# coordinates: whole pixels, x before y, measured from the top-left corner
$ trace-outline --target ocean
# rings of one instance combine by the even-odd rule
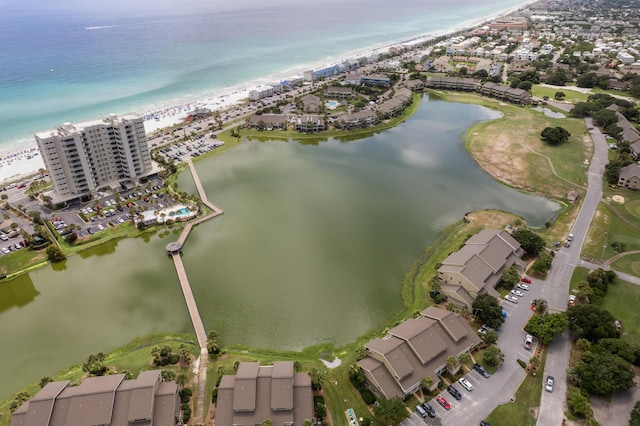
[[[473,0],[398,0],[394,2],[354,0],[347,2],[328,0],[321,3],[295,0],[214,2],[198,0],[171,1],[167,0],[107,0],[99,2],[72,0],[0,0],[0,151],[18,150],[34,145],[33,133],[63,124],[100,117],[108,113],[147,112],[212,97],[292,76],[347,57],[369,52],[372,48],[424,34],[443,31],[524,4],[523,0],[499,0],[488,2]]]

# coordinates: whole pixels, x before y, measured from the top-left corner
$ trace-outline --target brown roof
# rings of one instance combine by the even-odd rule
[[[448,356],[456,356],[479,344],[481,340],[459,314],[434,308],[429,308],[421,313],[421,318],[408,320],[390,330],[388,336],[382,339],[374,339],[365,345],[369,356],[358,362],[374,391],[388,398],[396,396],[404,396],[416,390],[420,385],[422,379],[428,376],[437,383],[439,371],[446,367]],[[402,376],[396,374],[397,370],[410,373]],[[398,363],[407,363],[404,367]]]
[[[223,425],[252,425],[260,424],[266,419],[271,419],[275,425],[280,425],[290,422],[294,424],[300,424],[306,419],[311,419],[313,415],[313,396],[311,386],[311,380],[308,374],[297,374],[293,372],[293,362],[277,362],[272,366],[260,366],[256,363],[240,363],[237,374],[223,376],[218,389],[218,395],[216,411],[216,423]],[[236,409],[236,398],[254,400],[253,409]],[[254,389],[248,389],[249,383],[253,383]],[[242,394],[247,393],[249,398]]]
[[[50,383],[18,409],[12,418],[10,425],[51,426],[124,425],[134,422],[142,426],[170,426],[175,425],[179,410],[178,388],[175,382],[160,383],[160,370],[142,372],[136,380],[124,380],[124,374],[86,378],[80,386],[68,387],[69,381]]]
[[[259,366],[259,362],[246,362],[240,364],[236,374],[236,380],[233,401],[233,407],[234,411],[254,411],[256,406],[256,383]]]

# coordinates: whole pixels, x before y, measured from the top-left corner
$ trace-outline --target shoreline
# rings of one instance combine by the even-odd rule
[[[185,95],[185,100],[173,99],[180,102],[167,101],[141,108],[135,113],[145,118],[145,130],[148,136],[158,130],[181,123],[189,112],[197,108],[208,108],[213,112],[231,109],[240,105],[248,99],[249,92],[269,82],[282,81],[291,78],[299,77],[302,72],[309,69],[320,69],[349,60],[388,52],[392,47],[403,46],[412,46],[482,25],[492,20],[513,14],[537,2],[539,0],[527,0],[520,4],[494,13],[465,21],[452,27],[425,33],[419,33],[409,38],[398,39],[338,54],[329,60],[321,60],[307,64],[297,64],[271,75],[264,76],[224,89],[211,88],[196,96]],[[39,169],[45,167],[34,140],[20,139],[9,142],[6,147],[0,147],[0,186],[38,173]],[[185,102],[187,97],[191,97],[192,100]],[[125,113],[122,111],[114,112],[118,114]],[[34,132],[45,129],[33,129]],[[33,152],[38,154],[32,157]],[[89,117],[85,120],[93,119]]]

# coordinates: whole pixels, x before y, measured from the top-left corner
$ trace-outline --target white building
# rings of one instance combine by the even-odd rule
[[[630,54],[624,51],[621,51],[617,53],[617,59],[623,64],[630,64],[634,62],[635,62],[635,58]]]
[[[153,167],[146,138],[143,118],[136,115],[125,115],[118,117],[114,113],[102,119],[75,124],[66,123],[57,128],[36,133],[35,138],[52,182],[54,191],[52,195],[54,202],[66,201],[89,195],[99,190],[117,185],[121,182],[133,180],[151,174]]]

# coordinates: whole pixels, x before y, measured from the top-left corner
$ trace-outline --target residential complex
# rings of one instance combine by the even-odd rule
[[[112,114],[103,119],[74,124],[66,123],[57,128],[36,133],[35,138],[53,185],[53,202],[62,202],[88,196],[103,188],[116,187],[122,182],[135,180],[153,173],[153,166],[146,138],[143,118],[136,115],[127,115],[119,116]]]
[[[79,386],[71,386],[69,381],[52,382],[47,384],[32,398],[23,404],[15,411],[11,420],[11,426],[56,426],[101,425],[175,426],[179,420],[180,402],[177,383],[173,382],[162,382],[160,369],[140,373],[136,380],[125,380],[124,374],[86,378]]]
[[[289,361],[274,362],[273,366],[260,366],[258,362],[240,362],[236,374],[223,376],[218,389],[216,412],[216,424],[221,425],[248,426],[260,425],[267,419],[271,420],[273,425],[301,425],[304,421],[313,419],[313,395],[310,376],[305,373],[294,373],[293,362]]]
[[[438,278],[441,284],[441,290],[449,299],[470,310],[474,299],[480,294],[488,293],[496,298],[500,297],[495,288],[506,268],[512,266],[524,271],[525,265],[521,258],[525,252],[517,241],[505,230],[484,230],[468,239],[463,248],[447,257],[442,263],[438,271]]]
[[[419,318],[412,318],[391,329],[385,337],[372,340],[365,345],[368,356],[357,363],[364,373],[369,386],[374,393],[383,398],[404,397],[413,393],[421,387],[423,379],[429,376],[432,380],[432,389],[435,389],[440,381],[439,377],[449,369],[454,374],[461,365],[449,365],[447,361],[450,356],[457,357],[462,353],[469,352],[482,342],[460,314],[434,307],[430,307],[420,313]]]

